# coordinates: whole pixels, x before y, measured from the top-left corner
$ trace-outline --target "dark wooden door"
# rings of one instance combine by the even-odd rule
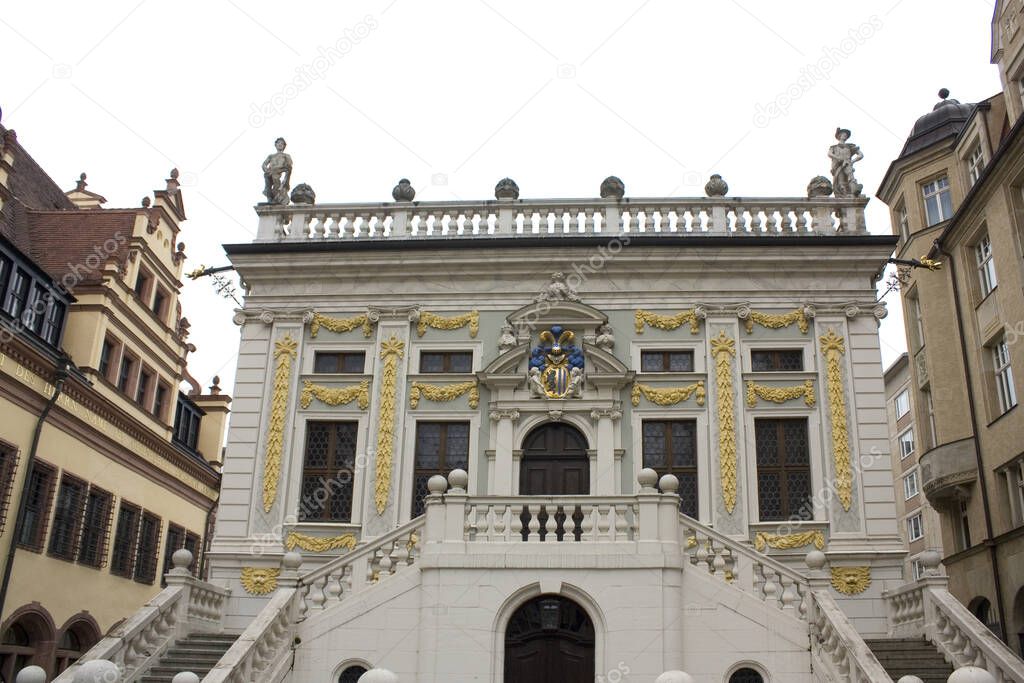
[[[523,605],[513,616],[506,631],[504,683],[592,683],[595,679],[595,653],[593,625],[589,617],[579,605],[567,599],[556,596],[542,596]]]
[[[587,453],[587,443],[582,434],[572,426],[560,423],[550,423],[539,427],[526,436],[522,447],[523,454],[520,466],[520,495],[589,495],[590,462]]]

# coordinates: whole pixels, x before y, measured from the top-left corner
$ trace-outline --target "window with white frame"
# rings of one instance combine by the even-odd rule
[[[912,542],[920,539],[924,537],[923,522],[923,518],[921,512],[907,518],[908,540]]]
[[[912,568],[913,578],[914,580],[918,580],[925,575],[925,568],[922,562],[918,559],[914,559],[911,564]]]
[[[997,282],[991,242],[989,237],[986,233],[974,246],[977,267],[979,274],[979,281],[981,290],[981,294],[983,298],[996,288]]]
[[[980,143],[977,143],[971,150],[967,158],[967,164],[968,174],[971,185],[975,184],[980,179],[984,166],[984,162],[983,151]]]
[[[909,390],[905,390],[896,396],[895,403],[896,417],[898,420],[910,412],[910,401]]]
[[[910,316],[912,323],[911,330],[911,351],[915,352],[925,345],[925,341],[921,303],[915,291],[907,295],[907,299]]]
[[[919,482],[917,470],[914,470],[904,477],[903,480],[905,497],[906,501],[915,496],[919,493]]]
[[[896,214],[898,223],[898,227],[900,236],[903,241],[908,241],[910,236],[909,219],[909,215],[905,205],[901,203],[896,210]]]
[[[913,454],[915,446],[914,437],[914,432],[913,428],[910,428],[900,434],[898,437],[899,448],[901,459],[904,459]]]
[[[925,204],[927,224],[931,226],[951,218],[953,213],[948,177],[943,176],[921,187]]]
[[[1000,414],[1004,414],[1012,408],[1017,405],[1017,400],[1010,361],[1009,345],[1004,338],[992,347],[996,390],[999,402]]]

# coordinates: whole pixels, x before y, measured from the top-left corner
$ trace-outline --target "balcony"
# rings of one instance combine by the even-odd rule
[[[969,438],[936,447],[923,454],[920,459],[923,490],[930,503],[936,507],[941,507],[956,499],[963,496],[978,476],[975,443],[973,439]]]
[[[797,198],[677,197],[669,198],[518,200],[514,199],[444,202],[398,202],[390,203],[257,205],[259,220],[257,242],[299,241],[312,242],[362,242],[366,241],[522,237],[650,235],[724,237],[756,236],[785,237],[868,235],[863,214],[867,198],[839,199],[832,197]]]

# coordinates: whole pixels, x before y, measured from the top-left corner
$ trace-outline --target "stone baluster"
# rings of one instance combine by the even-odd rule
[[[750,207],[750,217],[749,230],[751,234],[760,234],[762,231],[762,220],[761,215],[762,207]]]
[[[309,597],[312,610],[321,610],[325,608],[326,596],[324,589],[326,584],[327,576],[321,576],[316,578],[310,586],[310,595]]]
[[[614,506],[615,520],[615,536],[614,540],[617,542],[623,542],[628,540],[628,522],[626,512],[627,506],[624,504]]]
[[[594,533],[594,520],[595,508],[585,504],[582,508],[582,513],[583,517],[581,521],[581,542],[587,542],[595,540]]]
[[[748,226],[747,210],[741,206],[734,207],[734,232],[737,234],[746,234]]]
[[[508,526],[506,521],[506,517],[510,508],[507,504],[502,504],[494,508],[494,517],[489,538],[494,541],[504,541],[508,540],[505,533]]]
[[[597,507],[598,512],[597,529],[597,540],[601,542],[606,542],[610,540],[610,534],[611,522],[609,518],[611,507],[607,504],[599,504]]]
[[[596,220],[597,212],[595,209],[588,208],[584,209],[582,230],[586,234],[592,234],[596,232],[595,224]]]
[[[540,524],[539,516],[542,505],[533,504],[528,506],[528,510],[530,518],[528,524],[528,529],[529,531],[527,539],[528,542],[539,542],[540,538],[539,534]]]
[[[510,541],[517,541],[522,540],[523,522],[522,524],[521,510],[516,508],[510,508]]]
[[[781,597],[782,609],[785,611],[795,611],[798,601],[798,595],[796,582],[790,577],[780,574],[780,578],[783,588]]]
[[[325,581],[324,590],[324,607],[326,608],[327,604],[341,600],[342,589],[340,576],[336,574],[329,574],[324,577]]]
[[[474,506],[467,506],[465,512],[463,533],[465,540],[472,541],[476,540],[477,530],[477,516],[476,512],[479,507],[478,505]]]
[[[549,542],[553,542],[557,541],[557,528],[558,524],[557,517],[558,506],[545,506],[547,517],[545,521],[545,541]]]
[[[762,564],[761,569],[764,580],[762,588],[764,596],[766,602],[773,606],[778,606],[778,587],[775,581],[776,573],[774,569]]]

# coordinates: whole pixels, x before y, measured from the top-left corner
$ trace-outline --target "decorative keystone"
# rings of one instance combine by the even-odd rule
[[[448,490],[448,481],[443,475],[433,475],[428,479],[427,486],[429,494],[434,495],[442,495]]]
[[[402,178],[392,190],[392,197],[397,202],[410,202],[414,200],[416,192],[408,179]]]
[[[727,183],[723,179],[721,175],[717,174],[713,174],[708,182],[705,186],[705,191],[708,197],[719,197],[724,196],[728,193],[729,187]]]
[[[507,177],[499,181],[495,187],[495,195],[496,199],[516,200],[520,195],[520,191],[518,186],[515,181]]]
[[[653,468],[644,468],[638,473],[637,480],[641,487],[641,491],[648,493],[655,490],[655,487],[658,481],[658,474]]]
[[[600,197],[604,199],[611,199],[620,200],[624,197],[625,189],[623,181],[619,178],[615,176],[609,176],[600,184]]]
[[[466,493],[469,479],[468,473],[462,469],[454,469],[448,476],[448,483],[451,485],[452,493]]]

